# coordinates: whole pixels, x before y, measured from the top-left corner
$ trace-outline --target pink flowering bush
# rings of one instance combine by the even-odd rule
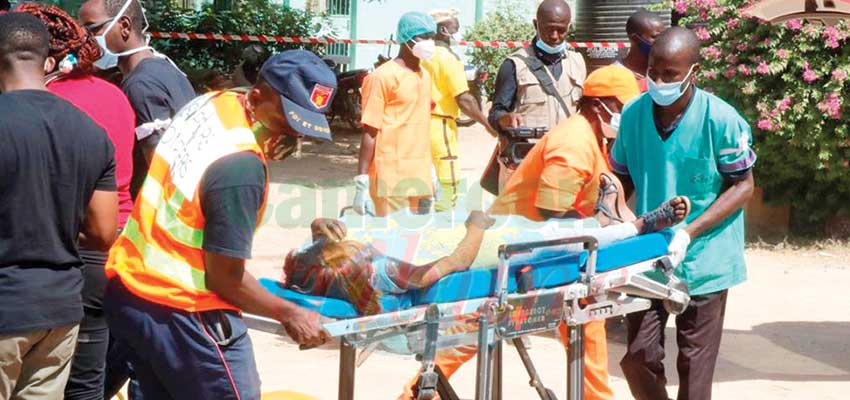
[[[757,184],[763,188],[768,199],[789,203],[814,223],[836,215],[850,215],[850,128],[847,123],[850,116],[850,27],[846,21],[829,28],[801,20],[791,20],[773,25],[746,15],[745,10],[750,2],[745,0],[677,0],[668,4],[685,15],[681,24],[691,26],[704,42],[700,86],[713,92],[736,107],[752,125],[755,148],[759,158],[756,170]]]

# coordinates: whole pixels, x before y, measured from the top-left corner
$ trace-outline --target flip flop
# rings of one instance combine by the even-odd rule
[[[599,187],[599,193],[596,205],[593,211],[597,214],[601,213],[603,215],[611,221],[622,223],[625,221],[620,217],[619,200],[619,189],[615,183],[614,179],[606,173],[602,173],[599,178],[600,182]],[[614,209],[613,212],[605,202],[606,197],[614,195]]]

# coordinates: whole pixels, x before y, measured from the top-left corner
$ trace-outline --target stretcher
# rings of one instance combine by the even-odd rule
[[[353,400],[355,369],[377,348],[397,353],[416,354],[421,364],[421,376],[415,391],[419,399],[429,399],[438,392],[443,400],[458,399],[448,381],[433,364],[438,349],[470,345],[478,345],[475,400],[501,400],[501,354],[503,341],[512,341],[518,352],[530,377],[530,384],[543,400],[556,400],[555,394],[542,384],[523,343],[521,336],[553,330],[562,322],[567,324],[569,340],[567,378],[567,400],[583,400],[583,324],[648,309],[652,299],[662,300],[666,309],[675,315],[684,311],[690,299],[686,285],[676,278],[666,252],[672,233],[664,231],[625,240],[599,248],[597,240],[592,237],[574,237],[555,240],[503,245],[499,249],[499,264],[495,268],[470,270],[448,275],[427,289],[413,290],[400,295],[382,295],[382,314],[359,317],[353,305],[343,300],[306,295],[286,289],[278,281],[262,279],[261,284],[271,293],[315,311],[333,321],[322,324],[329,334],[340,339],[339,400]],[[275,333],[283,333],[276,321],[248,315],[246,319],[249,327]],[[567,251],[579,244],[584,251]]]

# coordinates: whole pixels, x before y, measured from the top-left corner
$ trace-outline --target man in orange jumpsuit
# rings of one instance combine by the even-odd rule
[[[358,213],[384,216],[407,207],[414,213],[429,213],[434,191],[430,145],[431,88],[432,82],[428,71],[420,66],[420,61],[430,59],[435,50],[434,36],[437,26],[429,15],[411,11],[402,16],[398,25],[398,40],[400,48],[398,57],[383,64],[367,77],[362,88],[362,122],[364,130],[359,153],[358,174],[354,179],[356,191],[353,206]]]

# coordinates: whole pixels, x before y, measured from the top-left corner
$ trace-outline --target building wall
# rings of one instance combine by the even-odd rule
[[[460,10],[459,20],[461,25],[461,30],[475,23],[475,0],[436,0],[422,1],[400,0],[384,0],[380,2],[376,1],[370,3],[360,0],[358,6],[356,18],[356,38],[371,39],[389,39],[391,35],[395,38],[397,22],[403,13],[411,11],[429,12],[430,10],[455,7]],[[354,68],[369,68],[377,59],[378,54],[387,54],[387,46],[365,45],[357,45],[355,53]],[[393,56],[397,54],[398,46],[393,46],[389,53]]]
[[[408,11],[418,11],[427,12],[433,9],[456,8],[460,10],[459,22],[461,26],[460,33],[464,34],[465,30],[476,22],[476,0],[431,0],[427,1],[411,0],[387,0],[367,2],[363,0],[359,0],[355,24],[357,38],[368,39],[387,39],[391,34],[395,36],[396,24],[401,15]],[[507,4],[520,15],[524,15],[532,21],[539,0],[482,0],[482,16]],[[353,62],[353,68],[370,68],[379,54],[387,54],[387,46],[357,45]],[[389,54],[393,55],[397,53],[398,47],[394,45]],[[464,48],[458,48],[454,50],[459,54],[463,54]],[[575,0],[568,0],[569,4],[574,5]]]
[[[351,38],[352,31],[356,39],[389,39],[391,35],[395,36],[397,22],[401,15],[409,11],[428,12],[433,9],[456,8],[460,11],[460,34],[476,22],[477,0],[430,0],[426,1],[414,0],[356,0],[354,15],[347,31],[337,31],[340,38]],[[527,16],[529,20],[533,19],[535,9],[540,0],[481,0],[481,16],[499,9],[497,8],[508,6],[521,15]],[[380,53],[386,55],[388,50],[387,46],[371,45],[355,45],[351,52],[353,68],[371,68]],[[305,9],[312,3],[319,2],[325,4],[327,0],[271,0],[281,2],[285,5],[294,8]],[[389,52],[391,56],[397,54],[398,47],[393,45]],[[464,48],[457,48],[458,55],[463,52]],[[569,4],[574,5],[575,0],[568,0]],[[335,27],[341,25],[334,22]]]

